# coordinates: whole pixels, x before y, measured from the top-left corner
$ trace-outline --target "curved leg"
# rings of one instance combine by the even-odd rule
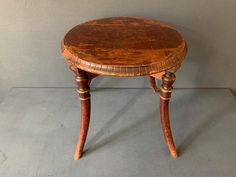
[[[92,73],[87,73],[87,82],[89,86],[90,86],[90,85],[92,81],[92,78],[93,80],[96,76],[97,78],[97,75]]]
[[[82,155],[84,146],[86,139],[89,126],[90,116],[90,102],[89,83],[89,79],[85,71],[79,70],[78,68],[78,73],[76,73],[76,82],[78,87],[77,91],[79,94],[80,99],[81,103],[81,121],[79,134],[76,148],[74,156],[74,160],[79,160]]]
[[[158,91],[158,89],[156,83],[155,78],[151,76],[148,76],[148,77],[151,87],[156,94]]]
[[[162,127],[165,139],[170,153],[172,157],[177,158],[178,156],[173,140],[170,126],[169,115],[169,101],[171,96],[172,88],[173,90],[172,84],[173,84],[175,80],[175,76],[174,74],[169,72],[165,72],[165,73],[162,77],[162,84],[160,90],[160,110]]]

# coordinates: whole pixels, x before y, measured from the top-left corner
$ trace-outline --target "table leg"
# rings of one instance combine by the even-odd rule
[[[169,150],[172,157],[177,158],[178,156],[173,140],[171,130],[169,118],[169,102],[171,95],[172,89],[173,89],[172,85],[176,79],[174,74],[169,72],[165,72],[165,73],[162,77],[162,84],[160,88],[160,111],[162,127],[165,139]]]
[[[86,139],[89,126],[90,116],[90,98],[89,87],[90,81],[88,76],[86,72],[78,69],[78,71],[76,74],[76,82],[78,87],[77,91],[79,94],[80,99],[81,103],[81,121],[79,134],[76,148],[74,156],[74,160],[79,160],[82,155],[84,146]]]
[[[148,77],[151,87],[156,94],[158,92],[158,88],[156,84],[155,78],[152,76],[148,76]]]
[[[92,73],[88,73],[87,71],[86,75],[87,74],[88,83],[89,87],[91,83],[94,78],[98,76],[98,75]]]

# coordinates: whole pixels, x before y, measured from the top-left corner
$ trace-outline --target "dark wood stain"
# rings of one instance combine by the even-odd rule
[[[81,102],[81,125],[76,148],[74,159],[77,160],[81,158],[88,131],[90,118],[90,98],[89,87],[92,80],[99,75],[120,76],[136,76],[147,75],[151,86],[154,92],[158,93],[158,88],[154,79],[162,80],[162,84],[160,88],[160,111],[162,127],[167,146],[172,157],[176,158],[178,154],[176,150],[172,136],[169,117],[169,102],[175,79],[174,73],[179,69],[187,51],[187,47],[185,41],[175,29],[157,21],[148,19],[125,17],[115,17],[95,20],[83,23],[73,28],[67,33],[62,42],[62,52],[68,63],[69,67],[76,75],[76,81]]]
[[[114,18],[109,18],[90,21],[79,25],[71,29],[66,35],[62,43],[62,51],[66,59],[71,59],[74,64],[75,62],[77,67],[97,74],[127,76],[131,76],[151,74],[162,71],[167,67],[178,65],[183,59],[186,53],[186,45],[184,40],[176,30],[166,25],[154,20],[143,19],[139,18],[121,17],[112,17]]]

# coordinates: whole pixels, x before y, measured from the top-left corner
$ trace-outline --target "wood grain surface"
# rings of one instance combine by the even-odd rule
[[[62,42],[62,52],[72,70],[79,68],[88,72],[100,75],[123,76],[131,76],[150,75],[172,68],[179,67],[186,54],[186,43],[179,33],[173,28],[155,20],[139,18],[123,17],[113,17],[111,18],[107,18],[89,21],[74,27],[66,34]]]

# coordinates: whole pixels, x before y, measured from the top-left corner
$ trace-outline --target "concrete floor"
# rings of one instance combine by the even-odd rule
[[[236,98],[227,90],[222,89],[200,90],[174,90],[170,114],[175,143],[180,153],[179,159],[172,159],[169,154],[164,141],[159,119],[158,97],[153,94],[151,90],[145,89],[101,89],[92,92],[92,113],[89,133],[86,145],[86,152],[81,160],[73,161],[73,155],[79,126],[80,108],[75,90],[71,88],[58,89],[34,88],[16,88],[11,90],[0,106],[0,177],[173,177],[236,177],[236,128]]]

